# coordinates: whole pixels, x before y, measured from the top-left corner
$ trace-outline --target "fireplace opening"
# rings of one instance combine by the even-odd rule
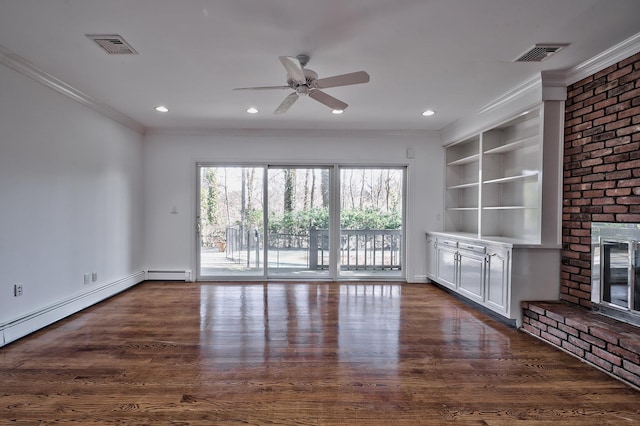
[[[594,310],[611,317],[640,326],[640,224],[593,222],[592,227],[592,288],[591,299]]]

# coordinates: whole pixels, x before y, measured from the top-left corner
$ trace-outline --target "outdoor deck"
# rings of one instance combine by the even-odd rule
[[[221,252],[218,248],[205,247],[201,249],[200,264],[200,277],[207,278],[221,276],[227,277],[240,276],[263,276],[264,260],[261,251],[257,263],[254,249],[249,251],[251,255],[248,262],[246,252],[231,254],[225,251]],[[288,249],[286,250],[269,250],[268,257],[269,261],[267,266],[270,275],[303,275],[307,277],[316,277],[320,278],[329,276],[329,271],[327,267],[309,268],[309,249]],[[385,278],[402,277],[402,272],[399,268],[385,269],[378,265],[363,265],[358,268],[341,267],[341,277],[359,277],[363,276]],[[355,264],[355,257],[351,262]]]

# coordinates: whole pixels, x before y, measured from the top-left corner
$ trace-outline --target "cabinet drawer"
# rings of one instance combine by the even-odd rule
[[[465,242],[460,242],[458,246],[459,249],[475,253],[475,254],[484,255],[486,252],[486,248],[487,247],[478,245],[463,243]]]
[[[444,246],[446,247],[457,248],[458,246],[458,242],[454,240],[451,240],[438,238],[437,241],[438,245]]]

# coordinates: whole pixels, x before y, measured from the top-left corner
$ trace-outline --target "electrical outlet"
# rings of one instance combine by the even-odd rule
[[[19,283],[14,285],[14,296],[17,297],[22,295],[23,293],[23,285]]]
[[[92,282],[96,282],[98,278],[97,276],[97,272],[93,272],[91,278]]]
[[[84,284],[89,284],[91,281],[91,273],[85,273],[84,276]]]

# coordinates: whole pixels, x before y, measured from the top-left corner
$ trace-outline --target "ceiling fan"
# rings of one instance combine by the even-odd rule
[[[295,57],[285,56],[280,56],[279,59],[283,65],[287,72],[287,85],[279,86],[270,86],[237,88],[233,90],[262,90],[285,89],[294,89],[293,93],[289,94],[277,108],[273,114],[283,114],[294,104],[301,95],[307,95],[311,98],[325,105],[331,109],[344,111],[349,105],[335,98],[320,90],[333,87],[367,83],[370,78],[367,72],[363,71],[354,72],[325,78],[318,79],[317,72],[304,68],[310,59],[308,55],[299,55]]]

